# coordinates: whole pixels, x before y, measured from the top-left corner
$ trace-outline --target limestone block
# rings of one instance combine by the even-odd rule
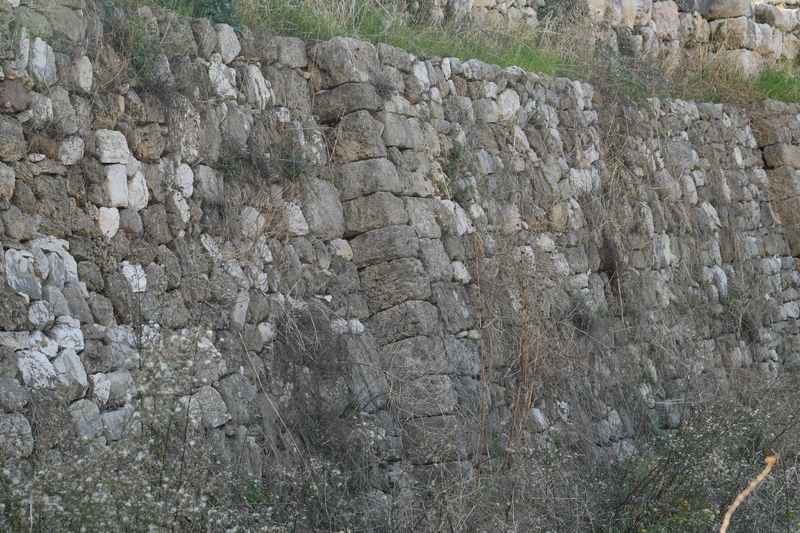
[[[346,261],[351,261],[353,257],[352,247],[351,249],[349,242],[340,238],[332,240],[329,244],[329,249],[332,256],[338,257],[343,259]]]
[[[0,410],[7,412],[11,412],[20,410],[28,403],[28,394],[25,388],[21,386],[19,382],[12,377],[0,375]]]
[[[495,123],[499,121],[500,115],[497,103],[494,100],[486,98],[482,98],[474,101],[472,104],[472,108],[476,120],[480,122]]]
[[[385,126],[373,118],[367,110],[361,110],[344,116],[332,133],[330,143],[333,148],[333,157],[335,161],[344,164],[360,160],[384,157],[386,156],[386,147],[381,137]]]
[[[399,259],[366,267],[360,273],[361,283],[371,311],[375,312],[383,310],[409,300],[425,300],[430,296],[431,292],[429,280],[422,264],[419,260],[412,258]]]
[[[455,334],[472,328],[474,322],[470,306],[471,300],[466,288],[462,285],[458,283],[439,282],[431,284],[431,301],[438,306],[443,326],[445,331]]]
[[[404,257],[415,257],[419,249],[419,240],[414,230],[409,226],[390,226],[362,233],[350,241],[353,254],[353,261],[359,268]]]
[[[61,351],[59,355],[52,361],[52,364],[57,376],[58,386],[69,401],[82,397],[88,389],[88,379],[82,363],[75,350],[67,348]]]
[[[198,50],[198,55],[207,60],[217,47],[218,41],[218,35],[207,18],[195,18],[190,21],[190,24]]]
[[[10,167],[0,162],[0,198],[6,200],[10,200],[14,193],[16,177],[14,170]]]
[[[440,239],[420,239],[420,257],[431,280],[432,281],[451,281],[453,274],[450,258],[445,249]]]
[[[309,233],[309,226],[302,211],[299,206],[291,202],[285,202],[283,206],[283,214],[286,230],[290,235],[297,236],[302,236]]]
[[[274,96],[270,82],[266,80],[260,70],[256,65],[248,64],[245,69],[242,84],[242,91],[247,102],[256,109],[264,110],[274,102]]]
[[[29,92],[18,80],[5,80],[0,82],[0,113],[15,113],[27,110],[31,100]]]
[[[345,237],[388,226],[405,224],[409,220],[409,216],[405,209],[403,200],[388,192],[377,192],[371,195],[362,197],[343,203],[342,206],[345,224]]]
[[[0,456],[3,460],[28,457],[33,452],[34,444],[30,423],[22,414],[16,413],[11,414],[0,414]]]
[[[103,235],[109,238],[113,238],[119,229],[119,210],[115,207],[109,208],[103,207],[98,208],[98,217],[96,221],[97,226]]]
[[[679,37],[679,21],[678,6],[672,1],[660,1],[652,3],[652,19],[655,24],[655,30],[659,39],[667,41],[677,40]]]
[[[514,120],[521,107],[519,96],[515,90],[511,89],[507,89],[499,94],[497,97],[497,102],[498,122],[506,122]]]
[[[236,58],[241,50],[241,46],[234,30],[227,24],[215,24],[214,29],[217,35],[217,41],[215,49],[220,55],[224,64],[228,64]]]
[[[34,268],[32,254],[26,251],[13,249],[10,249],[5,252],[5,274],[8,285],[18,293],[26,296],[31,299],[37,300],[41,298],[41,282],[36,275]]]
[[[222,201],[224,193],[224,183],[222,178],[216,170],[205,165],[198,165],[194,170],[196,190],[200,192],[203,200],[214,203]]]
[[[782,44],[781,51],[781,57],[789,60],[793,60],[797,55],[800,44],[796,35],[792,34],[783,34]]]
[[[777,7],[761,2],[755,4],[754,9],[754,18],[756,22],[767,24],[771,26],[776,26],[776,19],[783,15]]]
[[[392,374],[403,380],[409,380],[430,374],[447,374],[452,373],[453,368],[448,359],[442,336],[415,336],[385,345],[381,350],[383,359],[391,370]]]
[[[785,33],[793,32],[797,27],[798,21],[794,10],[788,9],[778,8],[775,17],[774,27],[775,27]]]
[[[135,393],[136,389],[132,375],[126,370],[104,373],[91,374],[90,378],[92,389],[92,398],[100,407],[107,406],[112,407],[122,405],[128,401]]]
[[[78,119],[75,111],[70,101],[69,94],[66,90],[61,87],[55,87],[50,92],[50,97],[52,101],[56,127],[59,132],[64,135],[72,135],[78,132]]]
[[[160,125],[156,123],[152,123],[133,129],[130,133],[128,139],[132,153],[138,159],[147,162],[157,162],[166,147],[166,139],[162,133],[162,129]]]
[[[82,399],[70,404],[68,408],[70,414],[76,426],[78,438],[92,438],[101,435],[103,431],[103,427],[99,409],[95,403],[89,400]]]
[[[330,90],[322,91],[314,95],[312,106],[312,113],[318,116],[319,123],[329,123],[356,111],[363,110],[373,112],[379,110],[382,104],[382,100],[373,85],[366,83],[345,83]]]
[[[109,207],[124,207],[128,205],[128,183],[126,166],[122,164],[114,164],[106,166],[106,174],[105,191],[110,202]]]
[[[747,77],[753,76],[759,73],[763,66],[763,58],[758,53],[748,50],[730,50],[723,52],[721,60],[739,70]]]
[[[230,67],[226,66],[219,54],[213,54],[210,63],[207,64],[209,79],[214,92],[220,99],[226,99],[235,100],[238,96],[236,77],[236,70]]]
[[[411,300],[377,313],[367,323],[368,329],[373,335],[378,345],[383,345],[401,340],[409,337],[434,335],[441,330],[437,309],[428,302]]]
[[[402,192],[402,185],[396,167],[388,160],[384,158],[379,158],[341,165],[337,169],[335,181],[340,194],[341,201],[351,200],[358,197],[381,191],[396,193]]]
[[[218,427],[226,423],[231,417],[224,401],[217,390],[209,386],[205,386],[190,397],[186,396],[180,398],[179,403],[183,405],[189,412],[189,420],[193,427],[197,428],[201,426],[209,429]]]
[[[168,127],[170,142],[170,150],[179,154],[184,162],[192,165],[198,157],[200,128],[200,114],[194,107],[189,99],[182,95],[175,95],[171,106],[167,108],[166,122]]]
[[[383,112],[376,113],[376,119],[384,125],[382,136],[384,142],[387,147],[392,146],[402,149],[419,149],[423,148],[423,132],[419,121],[417,118],[401,116],[393,113]]]
[[[416,231],[420,239],[426,238],[437,239],[441,237],[441,229],[436,220],[436,215],[435,200],[427,198],[404,197],[405,209],[408,214],[409,225]]]
[[[245,425],[249,424],[252,420],[253,416],[252,410],[257,391],[256,387],[252,384],[248,378],[238,373],[235,373],[219,381],[217,389],[224,402],[231,417],[231,421],[236,424]]]
[[[128,209],[137,212],[146,207],[149,201],[149,192],[145,177],[141,171],[135,173],[133,177],[128,180]]]
[[[56,343],[58,347],[63,349],[70,348],[79,351],[83,350],[85,345],[83,333],[80,327],[80,321],[74,318],[63,316],[65,317],[58,317],[56,325],[49,331],[49,337]]]
[[[710,23],[711,38],[716,42],[721,43],[732,49],[753,49],[757,46],[756,37],[756,29],[754,21],[747,17],[740,17],[728,19],[716,20]]]
[[[782,166],[789,166],[800,170],[800,148],[791,144],[781,143],[777,143],[764,147],[763,152],[764,158],[769,168],[776,168]]]
[[[119,131],[105,129],[101,129],[94,132],[94,149],[93,154],[103,163],[112,164],[110,163],[127,164],[131,155],[125,136]]]
[[[749,17],[752,13],[752,5],[750,0],[708,0],[708,13],[706,17],[709,20],[723,19],[744,16]]]
[[[121,408],[113,411],[107,411],[101,414],[101,419],[103,430],[103,435],[110,441],[117,441],[128,436],[133,437],[141,435],[141,422],[135,415],[135,409],[131,404],[127,404]]]
[[[349,82],[364,83],[374,83],[378,78],[380,71],[380,66],[377,52],[374,46],[370,43],[349,38],[337,37],[312,47],[307,54],[310,62],[309,69],[312,76],[311,80],[315,91],[332,88]]]
[[[8,162],[17,160],[23,157],[27,149],[27,143],[24,136],[22,124],[16,118],[0,115],[0,160]]]
[[[345,227],[342,203],[339,198],[339,193],[332,182],[311,177],[303,182],[301,192],[305,209],[305,214],[310,230],[313,234],[326,239],[335,239],[343,236]]]
[[[57,381],[57,374],[52,364],[44,353],[34,350],[21,350],[16,353],[17,358],[16,362],[23,382],[26,386],[37,389],[42,388],[53,389]]]
[[[65,165],[69,166],[77,164],[84,157],[84,141],[81,137],[76,136],[60,141],[58,149],[58,157],[60,162]]]
[[[21,115],[25,116],[33,120],[34,124],[41,126],[51,123],[54,119],[53,103],[50,98],[39,93],[31,91],[31,102],[30,109]]]
[[[448,373],[465,376],[476,376],[480,375],[481,369],[481,362],[478,347],[472,340],[465,338],[457,338],[452,335],[443,335],[445,352],[449,368]]]
[[[32,78],[41,85],[48,87],[54,84],[57,80],[58,75],[53,48],[39,37],[35,37],[30,43],[29,56],[27,68]]]

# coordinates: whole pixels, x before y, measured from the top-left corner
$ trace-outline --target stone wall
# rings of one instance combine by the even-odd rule
[[[583,17],[597,25],[597,32],[602,41],[615,50],[626,54],[660,61],[669,69],[678,67],[687,51],[699,45],[711,45],[714,50],[723,50],[722,60],[736,65],[748,75],[756,74],[765,67],[786,60],[791,61],[797,56],[800,31],[797,4],[774,0],[754,3],[749,0],[587,0],[576,7],[570,2],[549,2],[546,13],[557,13],[573,10],[579,18]],[[493,0],[450,0],[421,6],[432,13],[433,20],[443,20],[447,17],[469,17],[488,24],[525,24],[537,26],[539,9],[545,6],[544,0],[526,1],[511,0],[500,2]]]
[[[667,430],[681,424],[688,389],[699,398],[732,387],[732,372],[769,378],[800,362],[800,276],[796,267],[800,124],[797,106],[768,102],[748,112],[727,105],[651,99],[643,108],[611,107],[587,83],[454,58],[420,58],[390,46],[338,38],[308,46],[298,39],[237,34],[229,27],[140,7],[136,23],[172,47],[154,55],[151,77],[130,77],[123,51],[104,44],[100,22],[74,4],[35,37],[20,24],[5,32],[0,91],[0,237],[3,246],[0,309],[0,459],[28,462],[77,438],[107,447],[141,434],[143,413],[168,400],[185,408],[219,455],[243,465],[256,480],[278,459],[262,425],[278,440],[311,416],[356,408],[375,428],[376,500],[390,508],[393,498],[414,497],[414,479],[424,479],[435,465],[457,465],[472,474],[480,458],[499,460],[478,442],[505,444],[519,392],[533,391],[519,434],[529,446],[590,432],[590,459],[611,464],[634,453],[636,430],[655,416]],[[23,20],[44,20],[36,5],[3,6],[0,11]],[[535,379],[519,372],[522,358],[542,357]],[[59,30],[63,17],[81,22]]]

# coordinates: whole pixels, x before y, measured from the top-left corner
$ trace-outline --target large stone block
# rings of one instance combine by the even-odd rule
[[[386,148],[381,136],[383,129],[383,125],[371,117],[368,111],[360,110],[343,117],[339,124],[333,131],[330,138],[330,144],[333,148],[332,153],[334,160],[340,163],[349,163],[355,161],[382,157],[386,157]]]
[[[347,83],[327,91],[323,91],[314,95],[312,107],[312,113],[318,117],[320,123],[329,123],[356,111],[363,110],[373,112],[378,110],[382,103],[382,99],[377,93],[373,85],[366,83]]]
[[[423,148],[423,133],[418,119],[413,117],[408,117],[392,113],[385,112],[381,112],[376,115],[377,120],[385,126],[382,135],[383,140],[386,146],[392,146],[402,149],[419,149]]]
[[[370,43],[349,38],[341,37],[336,37],[330,40],[320,43],[309,50],[308,57],[310,62],[309,69],[312,75],[311,79],[315,91],[332,88],[349,82],[364,83],[374,83],[378,78],[380,67],[377,52],[374,46]]]
[[[353,261],[359,268],[404,257],[415,257],[419,250],[419,241],[413,227],[397,225],[373,230],[359,235],[350,242],[353,253]]]
[[[405,209],[403,200],[387,192],[377,192],[371,195],[358,198],[342,204],[345,224],[345,235],[350,236],[388,226],[403,225],[408,222],[409,216]]]
[[[663,2],[655,2],[652,6],[652,18],[656,26],[656,33],[660,39],[670,41],[678,39],[679,20],[678,13],[678,6],[672,1],[665,1]]]
[[[450,362],[441,336],[419,336],[407,338],[396,342],[386,344],[382,349],[383,365],[391,375],[396,376],[400,379],[412,379],[430,374],[448,374],[452,372],[452,366]]]
[[[26,457],[30,455],[34,448],[34,440],[32,434],[30,423],[22,414],[16,413],[12,414],[0,414],[0,460],[4,460],[21,457]]]
[[[399,193],[402,189],[401,181],[396,168],[390,161],[384,158],[378,158],[341,165],[337,170],[336,179],[336,185],[339,190],[341,200],[345,201],[380,191]]]
[[[449,333],[457,333],[472,328],[474,322],[472,314],[469,295],[466,288],[462,284],[451,282],[440,282],[431,285],[432,301],[438,305],[444,328]]]
[[[752,9],[751,0],[708,0],[708,6],[707,19],[712,20],[745,16],[749,17],[752,13]]]
[[[394,384],[395,391],[393,395],[393,407],[396,407],[401,417],[412,417],[445,415],[452,414],[458,403],[458,396],[450,378],[445,375],[428,375],[408,381],[400,381]]]
[[[23,156],[27,149],[27,143],[24,136],[22,124],[16,118],[4,116],[0,116],[0,160],[5,161],[15,161]]]
[[[343,236],[345,229],[345,221],[342,204],[339,198],[339,193],[331,182],[315,178],[309,178],[303,183],[301,192],[303,200],[304,215],[311,232],[320,237],[328,239],[335,239]]]
[[[383,345],[410,337],[433,335],[441,330],[437,309],[432,304],[422,301],[408,301],[393,307],[377,313],[367,322],[369,327],[379,345]]]
[[[800,148],[791,144],[781,143],[776,143],[765,147],[763,153],[765,160],[769,168],[775,168],[783,166],[789,166],[800,170]]]
[[[422,264],[418,259],[410,258],[403,258],[392,261],[378,264],[367,267],[360,272],[361,283],[371,311],[380,311],[409,300],[426,300],[431,294],[430,282]]]

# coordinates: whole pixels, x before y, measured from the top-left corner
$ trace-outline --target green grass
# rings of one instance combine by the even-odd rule
[[[800,101],[800,77],[795,66],[791,65],[785,65],[768,69],[750,81],[756,91],[765,97],[771,98],[785,102],[796,102]]]

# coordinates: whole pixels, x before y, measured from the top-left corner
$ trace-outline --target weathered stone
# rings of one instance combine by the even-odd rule
[[[234,30],[227,24],[217,24],[213,27],[217,35],[217,42],[215,50],[219,52],[224,63],[228,64],[236,58],[241,50],[241,46]]]
[[[218,40],[217,34],[208,19],[204,18],[194,18],[189,22],[194,36],[198,51],[198,55],[204,59],[208,59],[216,48]]]
[[[98,210],[97,227],[104,236],[112,239],[116,234],[119,228],[119,213],[116,207],[109,208],[105,207],[100,207]]]
[[[188,396],[181,397],[179,401],[189,412],[188,416],[190,421],[194,427],[216,428],[226,423],[231,417],[227,410],[226,404],[218,392],[213,388],[209,386],[205,386],[190,397]]]
[[[384,125],[382,136],[383,141],[387,147],[392,146],[401,149],[419,149],[423,147],[423,133],[418,119],[413,117],[408,117],[386,112],[380,112],[376,114],[376,119]]]
[[[711,20],[731,18],[751,15],[752,7],[750,0],[708,0],[708,8],[707,19]]]
[[[421,239],[425,238],[438,239],[441,235],[441,229],[436,221],[434,199],[423,198],[405,197],[403,199],[409,218],[409,224],[416,232]]]
[[[377,192],[371,195],[360,197],[342,204],[345,224],[345,237],[392,225],[402,225],[408,222],[409,217],[405,209],[403,201],[390,193],[386,192]]]
[[[41,283],[35,273],[33,263],[33,258],[30,253],[23,251],[12,249],[5,251],[5,269],[6,281],[17,293],[25,295],[29,298],[37,300],[41,298]]]
[[[370,43],[349,38],[341,37],[337,37],[319,44],[309,50],[308,55],[310,62],[309,69],[312,75],[311,79],[315,91],[332,88],[349,82],[364,83],[374,83],[378,78],[380,70],[377,52],[374,46]]]
[[[292,202],[284,202],[283,209],[283,215],[286,231],[289,235],[298,236],[308,235],[309,227],[301,208]]]
[[[668,41],[677,40],[679,36],[679,25],[678,6],[672,1],[661,1],[653,3],[652,10],[652,19],[655,23],[655,30],[660,40]]]
[[[266,80],[258,67],[254,65],[247,65],[245,69],[242,85],[242,91],[248,103],[256,109],[263,110],[267,108],[274,100],[274,96],[270,82]]]
[[[458,397],[449,376],[435,375],[428,375],[403,383],[393,397],[393,402],[401,416],[407,417],[434,416],[452,414],[458,403]]]
[[[28,403],[28,395],[26,389],[20,385],[18,381],[12,377],[0,375],[0,409],[6,412],[12,412],[21,410]]]
[[[52,364],[57,376],[58,383],[57,385],[69,401],[82,397],[88,388],[88,379],[81,361],[74,349],[64,349],[52,362]]]
[[[78,438],[92,438],[101,435],[103,431],[103,426],[99,409],[95,403],[89,400],[81,399],[69,405],[69,412],[76,426]]]
[[[431,286],[431,300],[438,306],[445,331],[456,334],[461,331],[467,330],[473,327],[473,321],[471,300],[466,289],[463,285],[456,283],[433,283]]]
[[[15,184],[15,173],[13,169],[3,163],[0,163],[0,199],[6,200],[10,200],[14,194]]]
[[[167,220],[167,216],[165,208],[163,204],[158,203],[141,210],[140,215],[142,219],[145,235],[149,237],[155,244],[168,244],[172,239]]]
[[[58,157],[60,162],[65,165],[75,165],[84,157],[84,142],[82,138],[77,136],[65,139],[59,143],[58,152]]]
[[[403,188],[396,168],[388,159],[380,158],[341,165],[337,170],[336,179],[336,185],[339,190],[341,200],[345,201],[380,191],[399,193]]]
[[[27,149],[27,144],[23,132],[22,124],[15,118],[0,115],[0,160],[5,161],[15,161],[23,157]]]
[[[323,238],[334,239],[341,237],[344,232],[344,220],[342,204],[339,198],[339,193],[331,182],[311,177],[303,182],[301,192],[306,219],[311,233]]]
[[[92,389],[92,399],[101,406],[108,406],[112,407],[121,405],[128,401],[135,392],[136,387],[132,375],[127,371],[117,371],[104,374],[100,373],[91,375],[90,378]]]
[[[127,404],[120,409],[113,411],[107,411],[101,414],[101,420],[103,428],[103,435],[110,441],[117,441],[129,436],[133,437],[141,435],[142,427],[141,422],[136,416],[135,408],[131,404]]]
[[[411,300],[377,313],[369,321],[368,326],[379,345],[383,345],[410,337],[433,335],[441,330],[436,307],[427,302]]]
[[[127,164],[131,154],[125,136],[119,131],[105,129],[101,129],[94,132],[93,154],[103,163],[112,164],[110,163]]]
[[[30,104],[31,99],[29,93],[19,81],[15,80],[5,80],[0,82],[0,112],[5,114],[16,113],[26,110]]]
[[[90,59],[85,55],[74,58],[71,68],[72,79],[75,87],[84,92],[90,92],[92,88],[94,72],[93,71],[93,67]]]
[[[217,389],[224,402],[231,417],[231,421],[236,424],[245,425],[249,424],[254,416],[253,407],[253,402],[256,397],[257,389],[248,378],[238,373],[237,373],[220,380]]]
[[[16,413],[11,414],[0,414],[0,459],[5,460],[21,457],[23,458],[27,457],[33,452],[34,444],[30,423],[22,414]]]
[[[52,364],[44,353],[38,351],[26,350],[17,351],[17,365],[23,382],[27,386],[33,388],[54,388],[57,381],[57,374]]]
[[[380,311],[399,304],[408,300],[426,300],[431,293],[429,280],[422,264],[419,260],[411,258],[402,258],[392,261],[378,264],[367,267],[360,272],[361,283],[370,308],[374,312]]]
[[[333,122],[356,111],[364,110],[371,112],[377,111],[382,103],[382,99],[377,93],[373,85],[366,83],[346,83],[327,91],[323,91],[314,95],[312,113],[318,116],[320,124]]]
[[[342,164],[367,159],[386,157],[386,148],[381,137],[383,125],[372,118],[369,112],[362,110],[344,116],[338,125],[333,131],[330,138],[330,144],[333,148],[333,159]]]
[[[350,243],[353,253],[353,261],[359,268],[382,262],[405,257],[415,257],[419,249],[419,241],[415,231],[410,226],[389,226],[364,233],[357,236]]]
[[[766,146],[763,151],[764,158],[767,164],[771,168],[776,168],[782,166],[789,166],[800,170],[800,148],[791,144],[781,143]]]
[[[48,87],[56,82],[58,75],[53,48],[39,37],[37,37],[30,42],[28,69],[33,79],[42,86]]]
[[[200,114],[194,107],[189,99],[181,95],[175,95],[173,99],[173,105],[166,109],[166,118],[169,134],[169,149],[179,154],[185,163],[192,164],[198,159],[200,132]]]

